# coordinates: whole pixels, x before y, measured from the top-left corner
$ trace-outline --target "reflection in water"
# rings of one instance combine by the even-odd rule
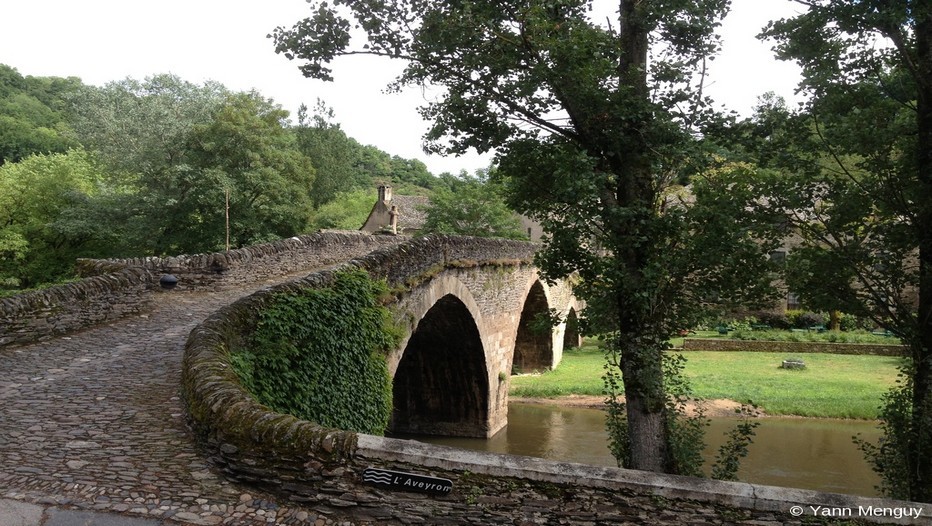
[[[745,482],[878,497],[874,486],[880,482],[850,438],[858,433],[870,441],[876,441],[879,433],[874,422],[826,419],[810,419],[769,417],[762,419],[748,457],[742,463],[738,478]],[[469,449],[529,456],[604,466],[616,466],[615,461],[608,450],[603,411],[596,409],[559,407],[547,405],[511,403],[509,407],[508,426],[490,439],[435,437],[417,437],[421,441]],[[707,433],[708,448],[706,458],[713,459],[725,432],[734,424],[732,419],[714,419]]]

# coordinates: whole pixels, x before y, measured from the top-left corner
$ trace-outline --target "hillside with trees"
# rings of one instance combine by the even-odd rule
[[[142,80],[128,78],[96,87],[71,78],[21,76],[15,69],[0,64],[0,295],[72,278],[75,259],[204,253],[239,247],[315,231],[320,228],[359,229],[375,201],[377,184],[392,184],[398,194],[429,195],[464,180],[446,173],[436,178],[420,160],[399,157],[354,140],[341,129],[331,109],[318,100],[312,111],[302,105],[294,122],[282,107],[256,92],[233,92],[217,82],[192,83],[170,74],[155,75]],[[225,224],[229,210],[229,242]]]

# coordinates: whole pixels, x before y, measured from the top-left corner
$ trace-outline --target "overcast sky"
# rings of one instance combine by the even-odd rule
[[[415,109],[428,95],[415,88],[401,94],[383,94],[384,87],[399,72],[403,64],[363,57],[345,57],[334,65],[336,83],[305,79],[290,60],[274,53],[272,41],[265,36],[278,26],[288,26],[310,13],[305,0],[163,0],[154,3],[134,0],[0,0],[0,62],[16,68],[22,75],[80,77],[86,84],[99,85],[129,77],[140,79],[159,73],[173,73],[190,82],[217,81],[234,90],[257,89],[262,95],[275,100],[294,115],[302,101],[312,108],[318,97],[335,109],[336,120],[348,134],[364,144],[372,144],[394,155],[423,160],[434,174],[487,167],[490,158],[471,155],[459,159],[425,155],[421,148],[421,137],[428,128]],[[708,93],[729,109],[748,115],[762,93],[772,91],[792,101],[799,71],[792,65],[774,61],[769,45],[758,41],[754,37],[769,20],[792,15],[799,5],[786,0],[733,0],[732,11],[722,27],[725,43],[722,55],[714,61]]]

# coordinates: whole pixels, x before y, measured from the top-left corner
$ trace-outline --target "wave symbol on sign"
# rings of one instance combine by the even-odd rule
[[[363,481],[384,484],[391,484],[392,478],[390,474],[382,472],[378,472],[367,470],[364,474]]]

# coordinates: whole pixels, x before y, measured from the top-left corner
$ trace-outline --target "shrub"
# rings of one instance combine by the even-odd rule
[[[800,314],[796,319],[795,328],[806,329],[811,327],[825,324],[825,318],[822,314],[809,311]]]
[[[759,324],[769,325],[771,328],[785,330],[790,329],[792,326],[789,319],[786,314],[782,313],[764,311],[753,313],[757,319]]]

